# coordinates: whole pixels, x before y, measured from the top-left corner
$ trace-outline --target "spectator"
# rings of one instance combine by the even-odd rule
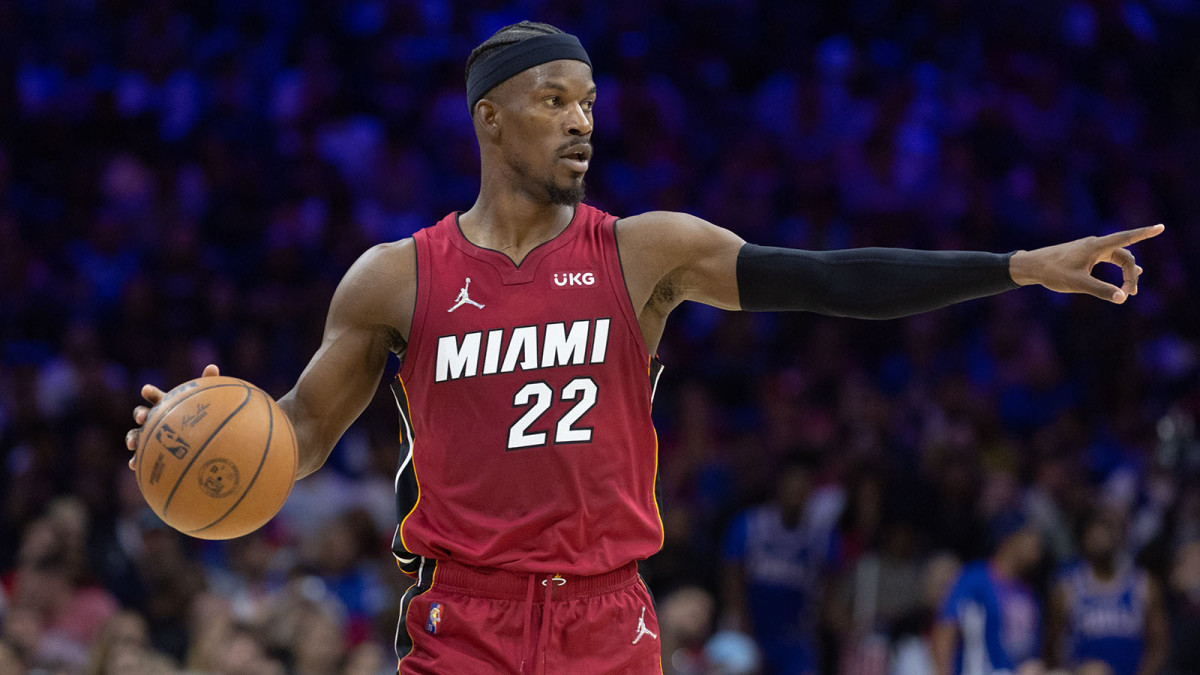
[[[946,553],[933,555],[924,565],[919,589],[921,593],[921,605],[915,612],[897,621],[893,627],[892,640],[894,645],[888,669],[889,675],[925,675],[936,672],[931,646],[931,642],[941,605],[960,574],[962,565],[954,555]]]
[[[707,591],[698,587],[686,586],[673,591],[662,599],[659,613],[660,639],[662,646],[664,675],[705,675],[708,669],[703,650],[703,646],[712,632],[715,607],[714,597]]]
[[[342,514],[328,522],[311,541],[306,557],[321,582],[346,613],[346,621],[342,628],[350,645],[357,644],[368,636],[375,616],[384,611],[394,611],[395,600],[380,579],[380,564],[378,553],[384,547],[366,511],[355,509]]]
[[[79,514],[66,506],[67,502],[57,502],[61,508],[35,522],[27,529],[18,553],[18,565],[11,578],[12,607],[6,619],[16,626],[26,624],[28,632],[18,630],[20,644],[30,662],[43,666],[55,665],[78,668],[86,662],[88,649],[107,620],[118,611],[118,605],[110,594],[86,581],[82,526],[79,520],[66,514]]]
[[[0,642],[21,667],[21,673],[36,665],[39,656],[39,646],[41,642],[42,630],[40,619],[34,610],[20,606],[8,608],[0,635]]]
[[[385,650],[377,644],[363,643],[351,650],[346,659],[341,675],[381,675],[389,670],[390,663],[392,659],[390,649],[385,655]]]
[[[209,587],[213,592],[228,601],[232,614],[237,621],[252,625],[261,625],[265,620],[273,604],[277,599],[285,584],[284,571],[277,568],[276,551],[265,532],[261,530],[230,541],[226,549],[228,558],[208,571]]]
[[[290,670],[297,675],[322,675],[335,672],[339,669],[345,651],[344,644],[344,628],[330,613],[315,608],[302,613],[290,652],[295,656]]]
[[[88,675],[117,675],[128,672],[174,672],[174,665],[168,657],[154,652],[149,648],[148,629],[144,620],[139,614],[129,611],[122,611],[114,616],[106,623],[97,639],[93,642],[86,671]]]
[[[1144,571],[1135,567],[1121,544],[1120,527],[1113,513],[1095,512],[1084,521],[1080,541],[1083,560],[1065,572],[1052,593],[1048,624],[1050,664],[1076,668],[1096,663],[1104,664],[1113,675],[1153,675],[1161,672],[1166,664],[1168,632],[1162,593],[1156,581]]]
[[[1200,541],[1192,541],[1181,546],[1171,572],[1168,606],[1171,639],[1169,672],[1173,675],[1200,672]]]
[[[0,675],[22,675],[24,672],[24,667],[14,647],[3,640],[0,640]]]
[[[973,563],[965,568],[944,601],[932,641],[937,673],[967,675],[1006,671],[1017,673],[1036,672],[1041,668],[1038,655],[1040,624],[1038,603],[1033,591],[1023,580],[1039,563],[1042,553],[1040,533],[1020,512],[1008,511],[997,516],[992,523],[992,536],[996,549],[990,559]]]
[[[773,501],[748,510],[736,517],[726,532],[723,551],[725,564],[724,575],[725,601],[731,627],[754,635],[762,649],[768,672],[805,674],[817,672],[817,625],[823,594],[822,579],[830,559],[831,533],[812,526],[808,520],[807,506],[811,489],[811,471],[805,463],[793,462],[779,474]]]
[[[841,646],[841,671],[863,674],[884,672],[891,652],[890,636],[896,633],[901,621],[910,620],[922,605],[921,586],[923,566],[918,553],[915,527],[910,523],[892,515],[884,525],[879,549],[865,552],[840,578],[828,606],[829,621]]]

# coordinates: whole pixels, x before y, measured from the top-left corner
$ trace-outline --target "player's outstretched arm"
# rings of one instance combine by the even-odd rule
[[[1137,292],[1137,280],[1141,272],[1127,246],[1163,232],[1161,225],[1077,240],[1035,250],[1001,254],[966,251],[921,251],[891,248],[867,248],[817,252],[747,244],[728,231],[687,214],[657,212],[629,218],[619,224],[618,235],[630,289],[638,308],[660,305],[668,310],[683,300],[694,300],[719,307],[758,311],[810,311],[828,315],[870,319],[887,319],[911,315],[1026,285],[1039,284],[1057,292],[1086,293],[1118,304]],[[1092,269],[1102,261],[1122,267],[1124,279],[1120,288],[1090,276]],[[645,293],[648,305],[638,305],[637,289],[647,285],[630,268],[654,278],[653,292]]]
[[[415,247],[410,239],[399,242],[375,246],[360,257],[342,279],[330,304],[322,344],[301,375],[295,387],[278,401],[295,429],[299,451],[298,478],[311,474],[323,464],[336,442],[369,403],[380,381],[389,351],[401,353],[410,328],[415,300]],[[150,406],[138,406],[134,411],[135,428],[127,432],[126,445],[131,451],[136,449],[141,426],[145,423],[150,408],[162,399],[164,391],[147,383],[140,392]],[[209,364],[201,376],[215,376],[220,374],[217,366]]]

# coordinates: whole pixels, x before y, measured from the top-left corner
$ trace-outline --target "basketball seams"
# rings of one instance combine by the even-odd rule
[[[165,516],[171,502],[182,482],[187,476],[192,467],[212,441],[228,423],[235,416],[246,406],[253,394],[251,387],[239,383],[228,385],[217,385],[202,390],[212,389],[221,386],[240,386],[246,391],[246,395],[242,402],[219,424],[194,454],[177,479],[162,507],[162,515]]]
[[[201,532],[217,525],[227,517],[240,505],[252,488],[261,472],[271,448],[274,428],[274,412],[272,403],[268,395],[256,386],[251,392],[251,397],[255,391],[262,395],[267,408],[268,426],[268,432],[264,449],[261,454],[259,464],[254,474],[233,505],[223,514],[211,523],[200,528],[186,531],[189,535]],[[213,435],[214,438],[221,431],[220,427]]]
[[[155,512],[169,524],[183,512],[185,519],[195,524],[197,515],[210,522],[196,529],[186,529],[171,525],[180,532],[205,539],[229,539],[255,530],[272,517],[274,513],[248,530],[243,526],[251,522],[242,516],[249,515],[251,520],[260,519],[259,503],[263,501],[261,496],[245,499],[267,470],[267,479],[258,490],[270,496],[281,496],[279,507],[291,495],[299,462],[298,439],[286,414],[266,392],[251,383],[228,377],[220,377],[213,380],[192,381],[176,387],[152,407],[139,440],[134,468],[139,487],[148,500],[153,495]],[[239,439],[256,444],[266,442],[261,450],[258,464],[242,491],[237,490],[237,479],[233,478],[232,491],[221,496],[231,496],[234,491],[238,492],[236,499],[224,512],[219,512],[221,504],[216,502],[203,506],[194,500],[199,495],[191,484],[184,484],[201,455],[215,444],[216,459],[206,460],[203,469],[219,460],[224,461],[226,445],[233,443],[237,445],[235,467],[252,460],[253,445],[242,443]],[[151,439],[160,435],[181,416],[188,406],[196,404],[192,399],[201,393],[231,387],[241,387],[243,397],[240,402],[233,400],[238,394],[231,392],[213,392],[229,412],[222,417],[220,412],[210,410],[219,416],[209,420],[211,431],[202,438],[191,438],[199,444],[176,454],[172,446],[161,439],[151,448]],[[141,479],[145,474],[142,455],[161,453],[165,448],[182,459],[190,451],[192,457],[182,466],[174,480],[168,479],[149,492]],[[266,406],[266,424],[262,425],[262,411],[253,408],[254,395],[257,391]],[[179,507],[171,518],[166,517],[177,495],[184,505]],[[275,433],[275,417],[281,417],[282,432],[288,439],[279,438]],[[277,485],[275,481],[291,470],[286,483]],[[156,473],[160,468],[161,455],[154,463]],[[290,452],[291,463],[280,454]],[[278,452],[272,453],[272,444],[279,444]],[[205,403],[206,396],[195,399]],[[220,434],[231,430],[232,436]],[[249,437],[242,437],[245,432],[252,433]]]
[[[192,397],[206,391],[220,388],[235,387],[244,387],[245,385],[235,382],[231,382],[196,388],[158,413],[154,413],[153,406],[147,417],[148,421],[151,417],[157,417],[151,426],[143,428],[139,435],[140,446],[136,455],[136,474],[139,485],[142,480],[142,473],[141,469],[147,446],[153,433],[172,411],[181,404]],[[163,397],[170,396],[170,392]],[[165,504],[163,510],[165,514]]]

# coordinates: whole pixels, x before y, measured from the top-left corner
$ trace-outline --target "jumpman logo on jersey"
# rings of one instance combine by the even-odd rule
[[[646,608],[643,605],[637,628],[637,634],[631,643],[636,645],[644,635],[648,635],[654,639],[658,639],[658,635],[648,629],[645,623],[644,617]]]
[[[469,298],[468,291],[471,279],[466,277],[464,286],[460,291],[453,306],[446,311],[452,312],[465,304],[469,304],[481,309],[483,309],[484,305],[474,301]]]

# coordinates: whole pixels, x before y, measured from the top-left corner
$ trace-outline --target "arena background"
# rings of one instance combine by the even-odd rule
[[[829,535],[830,554],[810,560],[795,611],[823,655],[825,672],[883,672],[887,646],[924,646],[938,594],[957,564],[988,554],[990,521],[1020,508],[1042,529],[1048,556],[1034,582],[1042,600],[1053,571],[1076,554],[1075,521],[1097,505],[1123,514],[1130,551],[1168,590],[1174,672],[1200,673],[1200,451],[1192,433],[1200,402],[1197,373],[1200,230],[1200,4],[1192,0],[1086,0],[976,3],[697,1],[516,2],[214,0],[0,0],[0,612],[0,672],[73,672],[394,673],[390,648],[403,578],[390,555],[397,418],[386,389],[340,443],[324,470],[298,484],[284,512],[258,534],[225,544],[194,541],[165,529],[146,510],[126,465],[123,437],[142,382],[172,385],[196,376],[208,361],[282,396],[319,343],[325,309],[339,277],[370,244],[404,237],[475,200],[478,156],[464,98],[463,67],[469,49],[502,25],[531,17],[577,33],[592,55],[599,92],[588,201],[618,216],[659,208],[692,212],[758,243],[820,249],[870,245],[1005,251],[1164,222],[1167,233],[1134,249],[1146,271],[1139,294],[1123,307],[1029,288],[903,321],[868,322],[803,315],[737,314],[688,305],[673,315],[660,352],[667,369],[656,401],[666,546],[643,570],[658,599],[667,672],[727,672],[750,652],[730,632],[740,610],[725,601],[728,526],[742,510],[772,498],[784,467],[803,466],[811,479],[807,526]],[[865,634],[821,604],[852,597],[857,562],[883,553],[920,583],[893,587],[899,614],[877,617]]]

